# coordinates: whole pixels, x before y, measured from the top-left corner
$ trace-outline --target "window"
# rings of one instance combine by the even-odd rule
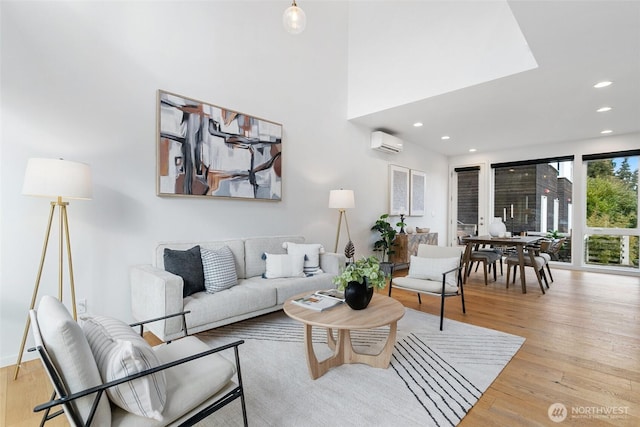
[[[494,174],[494,216],[503,218],[508,231],[516,235],[526,233],[531,235],[550,236],[557,238],[566,237],[566,240],[559,252],[556,261],[571,262],[571,224],[573,181],[573,156],[542,159],[528,161],[493,164]]]
[[[638,270],[639,246],[640,229],[638,225],[638,162],[640,158],[640,150],[583,156],[586,167],[586,203],[584,264]]]

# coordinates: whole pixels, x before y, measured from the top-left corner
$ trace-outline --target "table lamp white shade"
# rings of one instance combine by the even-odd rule
[[[25,195],[56,198],[59,197],[67,199],[91,199],[92,195],[92,184],[91,171],[88,164],[60,159],[38,158],[32,158],[28,160],[25,174],[22,192]]]
[[[349,209],[355,207],[354,194],[353,190],[345,190],[342,189],[338,190],[331,190],[329,198],[329,208],[338,209]]]

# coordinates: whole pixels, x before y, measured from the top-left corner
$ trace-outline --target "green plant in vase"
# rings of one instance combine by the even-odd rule
[[[374,289],[383,289],[386,285],[386,277],[380,266],[380,262],[376,256],[369,256],[357,260],[347,265],[343,271],[333,279],[333,283],[337,285],[337,289],[344,291],[345,302],[354,310],[359,310],[367,307],[373,296]]]
[[[377,257],[373,256],[370,256],[359,259],[352,263],[348,264],[342,272],[332,280],[339,290],[345,290],[347,286],[350,282],[357,282],[361,284],[365,282],[365,277],[367,287],[372,287],[378,289],[383,289],[386,285],[386,279],[384,273],[380,267],[380,263]]]

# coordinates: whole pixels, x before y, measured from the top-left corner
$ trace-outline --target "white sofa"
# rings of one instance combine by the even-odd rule
[[[323,273],[307,277],[293,277],[266,279],[262,277],[267,265],[262,254],[286,254],[287,250],[283,246],[283,242],[304,243],[305,239],[301,236],[275,236],[237,239],[209,242],[177,242],[161,243],[155,248],[153,264],[133,266],[130,271],[132,310],[133,317],[137,321],[156,318],[184,311],[191,311],[186,317],[186,324],[189,333],[196,333],[281,309],[286,299],[296,294],[335,287],[332,280],[340,271],[346,260],[344,255],[333,253],[320,253],[320,267]],[[238,284],[228,289],[211,294],[204,292],[199,292],[183,298],[183,281],[181,277],[164,270],[164,249],[187,250],[196,245],[213,251],[227,245],[233,254],[238,278]],[[184,335],[180,317],[155,322],[149,325],[149,330],[162,340],[167,341]]]

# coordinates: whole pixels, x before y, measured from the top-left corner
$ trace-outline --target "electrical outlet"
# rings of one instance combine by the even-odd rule
[[[87,311],[87,301],[85,298],[81,298],[76,301],[76,309],[78,314],[85,314]]]

